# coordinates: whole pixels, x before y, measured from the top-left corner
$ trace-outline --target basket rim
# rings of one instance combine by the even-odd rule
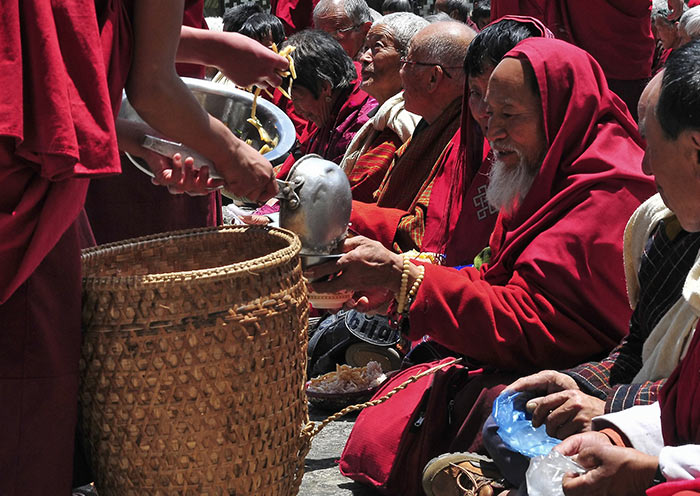
[[[295,233],[283,228],[267,226],[218,226],[165,232],[91,247],[82,250],[81,259],[83,266],[83,284],[108,284],[112,286],[137,286],[160,285],[164,283],[179,282],[198,283],[209,282],[222,278],[229,278],[238,274],[250,274],[250,272],[276,266],[281,263],[286,263],[299,254],[301,247],[301,241]],[[259,257],[226,265],[201,269],[154,274],[119,276],[99,276],[86,274],[85,265],[96,257],[117,252],[126,252],[143,248],[155,242],[167,240],[206,236],[215,236],[223,233],[257,231],[265,232],[289,242],[288,246]]]

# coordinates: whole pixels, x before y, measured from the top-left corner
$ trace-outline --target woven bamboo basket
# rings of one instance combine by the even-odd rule
[[[304,431],[309,423],[304,384],[307,337],[308,303],[299,260],[300,240],[287,230],[259,227],[228,227],[174,232],[100,246],[83,251],[84,288],[83,309],[84,340],[81,362],[81,422],[100,496],[163,495],[297,495],[311,438]]]

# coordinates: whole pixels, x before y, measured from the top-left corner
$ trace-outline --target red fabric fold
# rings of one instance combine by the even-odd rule
[[[666,445],[700,444],[700,393],[700,332],[697,326],[694,335],[686,355],[669,378],[659,394],[659,400],[661,407],[661,419],[664,441]]]
[[[424,280],[410,314],[412,340],[427,333],[446,346],[473,358],[508,370],[527,371],[549,367],[561,368],[574,365],[612,348],[626,333],[631,312],[626,296],[622,258],[622,234],[628,218],[640,203],[654,193],[653,182],[641,172],[642,142],[635,125],[621,100],[609,90],[601,68],[590,55],[572,45],[554,39],[530,38],[520,43],[508,56],[526,58],[533,67],[541,94],[548,151],[532,187],[513,215],[499,214],[490,242],[492,253],[491,262],[478,270],[469,268],[458,271],[433,266],[427,267]]]
[[[684,480],[668,482],[652,487],[646,491],[647,496],[689,496],[700,495],[700,479],[696,479],[694,480]]]
[[[5,302],[32,273],[75,220],[82,207],[88,182],[84,177],[119,171],[118,151],[99,30],[93,2],[70,0],[58,2],[6,0],[0,4],[0,17],[3,26],[0,32],[0,83],[5,94],[0,104],[0,303]],[[124,80],[115,83],[121,92]]]
[[[529,16],[539,19],[560,39],[571,42],[587,51],[595,57],[609,79],[636,80],[650,77],[654,46],[650,20],[651,4],[650,0],[591,0],[587,1],[549,0],[493,0],[491,7],[491,19],[498,19],[506,15],[520,15]]]
[[[353,199],[349,230],[380,242],[389,249],[393,249],[393,242],[400,222],[402,217],[409,213],[400,209],[384,207],[380,207],[375,203],[366,203],[354,200]]]

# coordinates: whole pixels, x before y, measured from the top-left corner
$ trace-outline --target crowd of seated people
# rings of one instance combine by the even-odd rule
[[[700,494],[700,336],[696,335],[700,313],[700,45],[700,9],[680,0],[526,2],[519,0],[436,0],[431,16],[421,17],[413,0],[387,0],[373,9],[363,0],[277,1],[270,14],[254,2],[227,10],[222,29],[245,35],[272,50],[292,46],[296,75],[289,99],[276,89],[271,99],[294,121],[297,144],[274,174],[283,180],[300,157],[313,153],[340,166],[348,177],[353,196],[350,231],[337,260],[306,269],[316,293],[352,292],[343,308],[388,315],[409,345],[405,365],[459,356],[474,372],[455,394],[460,410],[449,414],[455,426],[450,438],[425,442],[418,462],[426,472],[407,475],[408,483],[429,496],[526,496],[529,459],[506,444],[490,411],[495,398],[504,391],[530,395],[526,407],[531,422],[562,442],[554,450],[574,458],[587,472],[563,476],[562,491],[567,495]],[[119,195],[130,179],[117,189],[97,180],[88,195],[88,213],[99,243],[127,236],[99,232],[106,197]],[[199,224],[219,223],[220,196],[211,194],[196,201]],[[405,400],[400,393],[361,414],[366,419]],[[370,452],[382,454],[380,438],[375,446],[358,421],[355,439],[367,439]],[[366,456],[344,461],[369,472],[376,459]],[[170,229],[161,218],[151,231]],[[230,85],[222,71],[213,81]]]
[[[565,441],[555,449],[578,460],[588,471],[582,476],[567,475],[562,483],[564,494],[697,494],[700,460],[696,396],[700,337],[694,335],[700,310],[697,300],[698,217],[700,121],[693,112],[700,90],[692,74],[700,72],[699,11],[678,0],[625,3],[600,0],[582,7],[573,1],[541,8],[513,0],[467,2],[438,0],[426,21],[415,14],[410,2],[384,2],[381,18],[360,0],[322,0],[313,11],[313,23],[284,42],[298,47],[298,78],[292,96],[297,114],[309,121],[297,148],[277,174],[283,177],[299,156],[315,152],[343,167],[353,190],[351,231],[339,260],[307,270],[316,292],[354,291],[344,308],[389,314],[414,348],[405,363],[458,355],[480,370],[461,391],[457,435],[425,450],[426,477],[417,480],[427,495],[528,494],[524,475],[530,460],[505,445],[489,412],[492,401],[504,390],[530,394],[527,407],[534,426],[545,425],[548,434]],[[400,393],[386,403],[402,401]]]

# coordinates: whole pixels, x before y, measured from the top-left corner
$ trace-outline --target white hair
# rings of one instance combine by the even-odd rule
[[[375,22],[372,27],[379,26],[386,26],[392,33],[395,47],[399,53],[403,56],[407,54],[410,41],[416,33],[428,25],[428,21],[414,14],[406,12],[399,12],[386,15]]]
[[[679,21],[679,29],[682,28],[688,36],[692,39],[700,38],[700,6],[696,6],[686,11],[681,17]]]
[[[339,4],[343,6],[344,11],[354,26],[358,26],[368,22],[372,22],[372,14],[370,9],[365,0],[320,0],[313,11],[313,17],[314,19],[331,14]]]
[[[507,214],[516,210],[529,191],[538,173],[539,168],[533,168],[528,165],[519,151],[514,148],[512,150],[518,155],[519,161],[516,167],[510,167],[500,160],[494,159],[493,163],[489,172],[489,182],[486,192],[486,197],[489,204],[493,207]]]

